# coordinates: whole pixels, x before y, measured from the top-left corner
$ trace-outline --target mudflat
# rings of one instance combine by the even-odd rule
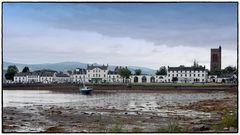
[[[169,122],[174,121],[182,130],[178,132],[237,132],[237,129],[233,128],[225,128],[221,130],[217,130],[212,127],[220,122],[225,113],[231,113],[237,109],[237,94],[232,92],[201,92],[195,93],[173,92],[167,93],[167,92],[129,93],[115,93],[94,93],[90,96],[82,95],[76,92],[70,93],[49,91],[45,90],[38,91],[10,90],[3,90],[3,132],[166,132],[161,128],[168,126]]]

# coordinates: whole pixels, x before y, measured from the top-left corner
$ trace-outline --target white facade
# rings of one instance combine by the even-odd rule
[[[40,82],[40,76],[37,74],[29,74],[31,75],[27,75],[27,78],[29,83],[33,83]]]
[[[40,82],[40,76],[38,74],[30,72],[26,73],[17,73],[14,77],[14,83],[33,83]]]
[[[28,79],[26,75],[27,74],[20,74],[20,73],[14,76],[14,83],[28,83]]]
[[[131,75],[130,77],[131,83],[162,83],[166,82],[166,76],[164,75]]]
[[[71,74],[72,81],[76,83],[87,82],[88,81],[88,77],[87,79],[86,74],[73,74],[72,76]]]
[[[108,74],[108,78],[107,81],[111,83],[122,83],[123,82],[123,78],[118,74]]]
[[[48,84],[46,83],[52,83],[53,81],[53,76],[40,76],[40,82]]]
[[[87,77],[85,77],[89,80],[86,82],[99,83],[107,82],[108,76],[108,66],[95,66],[91,65],[89,66],[88,64],[86,72]]]
[[[69,75],[61,73],[54,73],[53,78],[53,82],[56,83],[67,83],[71,82],[71,79]]]
[[[190,83],[199,82],[204,83],[202,82],[207,82],[208,76],[207,72],[205,68],[206,67],[168,67],[167,76],[167,82],[173,82],[173,79],[174,77],[177,78],[177,82],[180,83]]]

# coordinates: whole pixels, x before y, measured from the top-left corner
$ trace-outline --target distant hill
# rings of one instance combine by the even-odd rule
[[[87,67],[87,63],[73,62],[66,62],[54,63],[38,64],[24,64],[7,62],[3,62],[3,69],[8,69],[6,68],[10,65],[16,65],[20,72],[26,66],[28,66],[29,67],[31,71],[42,69],[50,69],[58,71],[71,70],[75,69],[76,68],[85,68]],[[156,70],[148,68],[135,66],[128,66],[128,67],[131,71],[133,74],[135,69],[141,69],[143,74],[155,74]],[[117,66],[111,65],[109,65],[109,69],[112,70]],[[96,63],[93,64],[97,65]]]

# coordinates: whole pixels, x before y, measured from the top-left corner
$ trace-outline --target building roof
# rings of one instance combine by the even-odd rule
[[[235,74],[234,73],[231,73],[227,74],[222,74],[217,77],[219,78],[229,78],[234,77]]]
[[[57,72],[58,71],[47,69],[44,69],[40,70],[36,70],[32,72],[35,74],[37,74],[41,76],[53,76],[55,72],[56,74]]]
[[[168,71],[200,71],[198,70],[202,71],[206,70],[205,65],[203,68],[202,66],[194,67],[195,66],[189,67],[180,66],[178,67],[168,67]]]
[[[87,70],[91,70],[95,68],[99,68],[103,70],[107,70],[108,68],[108,64],[107,66],[103,65],[102,66],[96,65],[87,65]]]
[[[27,76],[27,73],[19,72],[21,73],[17,73],[13,76]]]
[[[39,73],[48,72],[53,73],[57,72],[57,71],[49,69],[43,69],[41,70],[36,70],[33,72]]]
[[[72,74],[86,74],[86,69],[78,68],[74,70]]]
[[[110,75],[114,75],[118,74],[118,72],[109,70],[108,73]]]
[[[56,75],[55,73],[56,77],[71,77],[69,75],[62,73],[56,73]]]
[[[40,76],[46,77],[51,76],[55,75],[53,74],[55,73],[45,72],[43,73],[41,73]]]

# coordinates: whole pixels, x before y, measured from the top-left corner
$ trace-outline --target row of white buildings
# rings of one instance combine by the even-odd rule
[[[118,74],[119,70],[123,67],[116,67],[112,72],[107,65],[98,66],[94,65],[87,65],[87,69],[78,68],[74,70],[71,70],[63,72],[59,72],[52,70],[38,70],[33,72],[23,73],[17,73],[14,77],[14,83],[79,83],[83,82],[90,83],[121,83],[127,81],[133,83],[169,83],[173,82],[182,83],[198,83],[213,82],[217,82],[217,76],[208,76],[206,68],[201,66],[183,67],[185,66],[175,67],[167,67],[167,75],[131,75],[129,79],[125,80]]]

